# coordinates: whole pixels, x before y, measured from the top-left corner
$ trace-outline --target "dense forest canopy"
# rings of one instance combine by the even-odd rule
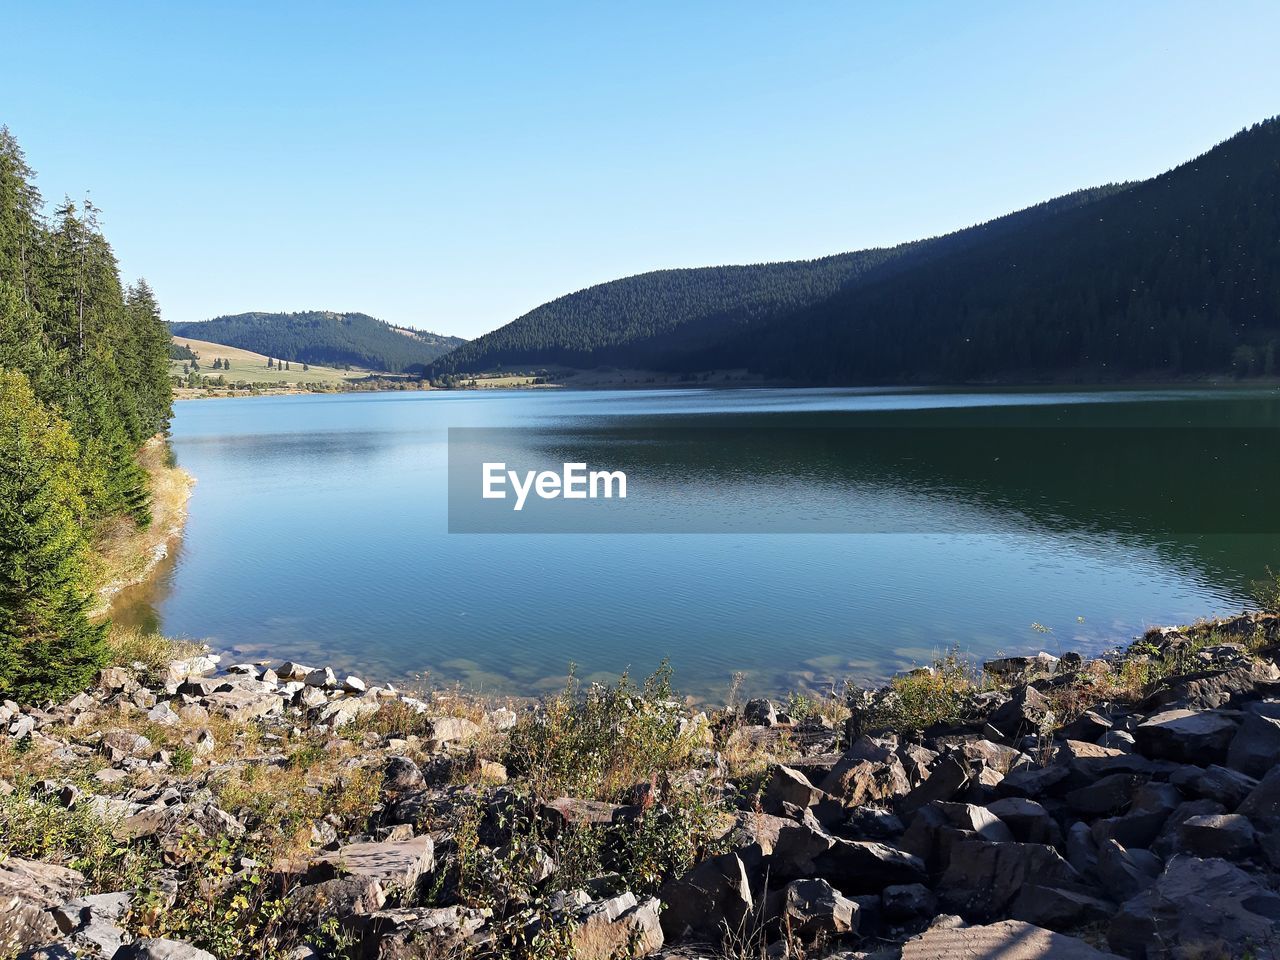
[[[291,361],[330,366],[350,365],[380,372],[419,373],[432,361],[465,342],[459,338],[397,327],[362,313],[341,313],[326,311],[309,311],[296,313],[276,313],[254,312],[219,317],[205,321],[171,324],[174,335],[224,344]]]
[[[49,218],[19,145],[7,128],[0,128],[0,697],[23,697],[69,691],[87,682],[101,657],[102,628],[86,618],[91,585],[89,558],[96,534],[117,517],[142,526],[150,522],[148,478],[135,456],[144,440],[167,428],[171,398],[168,364],[169,337],[153,293],[144,280],[122,287],[112,250],[98,229],[97,210],[89,203],[62,202]]]
[[[842,383],[1072,378],[1102,380],[1127,376],[1219,373],[1280,375],[1280,123],[1274,120],[1254,126],[1187,164],[1151,180],[1084,190],[956,233],[890,248],[843,254],[814,261],[659,271],[601,284],[552,301],[443,357],[428,369],[429,376],[544,367],[591,368],[602,364],[687,373],[720,368],[746,368],[757,374],[801,382]]]

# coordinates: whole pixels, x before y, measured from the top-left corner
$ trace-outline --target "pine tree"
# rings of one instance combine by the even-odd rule
[[[105,627],[91,623],[87,616],[91,596],[87,588],[88,548],[81,524],[85,508],[78,489],[76,443],[67,424],[37,401],[25,374],[0,369],[0,695],[26,702],[59,697],[85,687],[105,658]]]

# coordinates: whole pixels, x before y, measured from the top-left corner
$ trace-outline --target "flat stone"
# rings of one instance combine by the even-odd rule
[[[1080,939],[1015,920],[1007,920],[986,925],[934,927],[919,937],[903,944],[901,960],[1122,960],[1117,955],[1097,950]]]
[[[1248,818],[1238,814],[1220,814],[1189,817],[1179,825],[1179,839],[1183,852],[1200,857],[1217,857],[1230,860],[1238,860],[1250,853],[1256,845],[1257,835]]]
[[[1156,714],[1137,726],[1134,733],[1138,748],[1145,756],[1155,759],[1164,759],[1203,766],[1224,761],[1229,746],[1236,733],[1238,723],[1233,719],[1218,712],[1175,709]]]
[[[60,931],[51,910],[78,895],[85,885],[84,876],[76,871],[40,862],[11,857],[0,863],[0,953],[17,952],[25,948],[47,943],[58,938]]]
[[[434,868],[434,846],[430,836],[421,836],[406,841],[394,842],[366,842],[346,844],[335,851],[316,858],[311,869],[321,876],[325,873],[366,877],[376,880],[387,893],[412,891],[419,878]]]
[[[111,960],[217,960],[214,955],[181,941],[162,939],[141,939],[121,947]]]

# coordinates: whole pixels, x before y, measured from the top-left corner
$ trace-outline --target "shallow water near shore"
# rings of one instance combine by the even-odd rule
[[[1275,390],[1033,391],[684,389],[626,392],[503,391],[357,394],[190,401],[177,404],[171,437],[177,462],[197,478],[185,536],[152,582],[122,594],[113,616],[251,658],[274,657],[333,664],[378,681],[416,676],[493,692],[535,694],[560,685],[571,662],[584,677],[648,672],[669,657],[681,691],[722,698],[735,671],[746,672],[746,689],[772,693],[844,679],[874,680],[954,646],[975,656],[1032,651],[1095,650],[1127,642],[1146,627],[1239,610],[1251,580],[1280,565],[1280,520],[1271,498],[1280,401]],[[627,532],[450,534],[448,429],[501,427],[530,453],[589,452],[593,466],[625,469],[643,495],[612,504]],[[881,429],[886,443],[868,442],[868,428]]]

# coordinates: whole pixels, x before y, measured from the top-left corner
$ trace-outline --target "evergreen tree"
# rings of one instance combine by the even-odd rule
[[[0,369],[0,695],[26,702],[65,695],[86,686],[104,660],[104,627],[92,624],[86,615],[90,601],[87,578],[89,552],[82,525],[84,510],[77,475],[76,445],[68,425],[38,402],[24,373]]]

